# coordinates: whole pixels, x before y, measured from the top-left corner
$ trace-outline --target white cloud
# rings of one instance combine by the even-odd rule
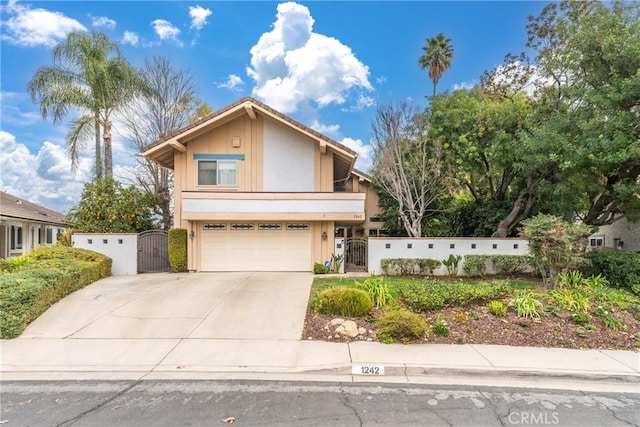
[[[151,25],[152,25],[156,33],[161,40],[174,40],[181,48],[184,44],[177,38],[180,33],[180,30],[174,26],[168,21],[160,19],[152,21]]]
[[[554,84],[553,78],[542,76],[537,66],[533,65],[528,65],[522,64],[519,60],[514,62],[498,66],[493,73],[493,81],[496,85],[501,86],[507,90],[523,91],[530,97],[534,96],[537,90],[543,87],[550,86]],[[516,85],[512,84],[513,81],[519,82]],[[523,80],[524,75],[527,79]]]
[[[316,120],[315,120],[311,123],[310,127],[320,133],[326,135],[333,135],[337,134],[340,128],[340,125],[336,124],[330,125],[326,125],[322,124]]]
[[[358,155],[356,163],[356,168],[364,172],[368,172],[372,166],[373,156],[373,149],[369,144],[365,144],[362,140],[346,137],[342,139],[341,143],[355,151]]]
[[[375,104],[375,99],[371,97],[367,96],[363,94],[359,94],[355,105],[352,105],[347,108],[343,108],[342,111],[344,112],[359,111],[367,108]]]
[[[194,6],[196,7],[190,6],[189,9],[189,14],[192,20],[190,28],[193,28],[197,30],[201,30],[207,23],[207,19],[212,13],[211,9],[204,8],[198,5]]]
[[[126,44],[128,44],[132,46],[137,46],[139,42],[139,37],[135,32],[125,31],[123,37],[121,41],[121,43]]]
[[[345,104],[353,88],[369,91],[373,89],[368,79],[369,73],[368,67],[358,60],[349,47],[334,38],[319,34],[313,32],[313,20],[307,7],[291,2],[278,4],[276,19],[272,30],[261,35],[258,41],[251,49],[251,65],[247,70],[248,75],[256,81],[252,94],[285,114],[295,112],[300,108],[313,102],[319,107],[324,107],[330,104]]]
[[[92,26],[95,27],[102,27],[106,28],[111,29],[115,28],[116,24],[116,21],[110,18],[104,16],[100,16],[98,17],[92,16]]]
[[[92,160],[88,157],[81,157],[78,168],[75,173],[70,170],[71,163],[68,155],[63,147],[48,141],[44,142],[36,154],[32,154],[25,145],[16,141],[15,136],[5,131],[0,131],[0,169],[2,173],[0,177],[0,187],[4,191],[60,212],[65,213],[78,202],[84,183],[91,179]]]
[[[86,28],[76,20],[66,16],[60,12],[54,12],[40,8],[32,9],[30,5],[23,6],[18,4],[17,0],[10,0],[8,4],[3,9],[11,17],[7,20],[2,22],[2,26],[3,30],[1,36],[2,40],[15,45],[31,47],[40,46],[47,46],[52,47],[62,40],[66,38],[67,34],[73,31],[86,31]]]
[[[238,88],[246,83],[242,80],[242,78],[234,74],[230,74],[225,82],[216,84],[216,87],[220,88],[224,88],[232,90],[238,90],[241,88]]]
[[[387,81],[387,77],[385,76],[380,76],[375,79],[376,81],[376,83],[381,84],[385,83]]]
[[[463,82],[459,83],[454,83],[453,88],[454,92],[456,90],[465,89],[463,90],[468,90],[472,89],[475,85],[475,83],[471,82]]]

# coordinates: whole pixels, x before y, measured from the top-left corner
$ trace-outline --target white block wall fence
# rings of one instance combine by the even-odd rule
[[[72,246],[90,250],[100,253],[112,258],[112,275],[135,275],[138,271],[138,234],[104,234],[74,233],[72,236]]]
[[[379,238],[369,237],[368,242],[368,273],[373,274],[382,274],[380,263],[381,259],[388,258],[428,258],[441,261],[448,258],[451,254],[464,256],[469,255],[528,255],[528,244],[526,240],[514,238],[452,238],[448,237],[442,238],[429,237],[421,238]],[[441,266],[434,271],[434,275],[447,275],[446,266]],[[464,259],[460,261],[459,274],[461,274]]]

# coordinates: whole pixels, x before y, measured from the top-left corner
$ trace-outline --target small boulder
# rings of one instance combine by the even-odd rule
[[[340,326],[344,329],[340,333],[345,336],[353,338],[357,337],[359,334],[358,326],[357,325],[354,321],[348,320],[347,320]]]
[[[330,321],[330,326],[337,326],[342,324],[346,321],[343,319],[339,318],[335,318]]]
[[[359,327],[361,328],[358,328],[359,335],[366,335],[367,331],[364,327]]]

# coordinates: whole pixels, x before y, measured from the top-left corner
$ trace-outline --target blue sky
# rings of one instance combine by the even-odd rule
[[[453,2],[279,2],[141,1],[49,1],[43,2],[1,1],[0,189],[65,213],[77,202],[84,183],[91,179],[91,156],[83,158],[77,171],[71,172],[64,141],[68,119],[58,126],[41,119],[37,106],[32,103],[26,92],[26,84],[37,68],[51,63],[51,48],[73,30],[100,30],[120,44],[123,53],[133,65],[140,66],[145,58],[159,53],[168,56],[177,66],[189,70],[197,84],[199,96],[216,110],[246,95],[251,95],[334,139],[352,147],[359,153],[358,167],[366,170],[370,164],[371,152],[367,144],[370,124],[378,104],[410,99],[424,107],[433,88],[426,71],[421,70],[417,61],[427,38],[442,32],[453,41],[454,55],[451,67],[438,83],[438,91],[449,91],[476,83],[483,71],[501,65],[506,52],[518,53],[525,49],[527,16],[540,14],[545,2]],[[114,135],[115,175],[123,180],[131,176],[135,153],[122,135]]]

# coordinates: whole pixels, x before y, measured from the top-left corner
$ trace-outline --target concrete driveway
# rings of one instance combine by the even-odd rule
[[[238,272],[232,273],[147,274],[135,276],[115,276],[101,280],[68,296],[53,306],[26,329],[20,338],[71,338],[94,339],[171,338],[297,340],[301,337],[309,292],[313,276],[309,273]]]

